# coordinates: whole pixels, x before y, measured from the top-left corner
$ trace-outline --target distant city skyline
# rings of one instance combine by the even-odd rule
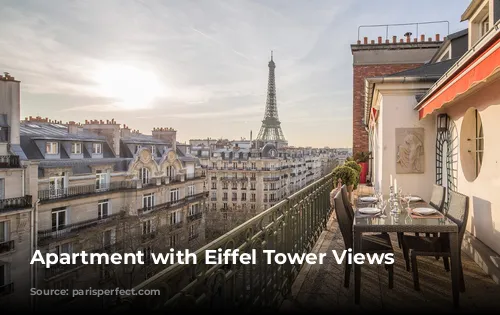
[[[276,79],[278,112],[284,134],[290,146],[332,147],[352,147],[352,58],[349,45],[357,41],[358,25],[449,20],[451,33],[467,27],[457,19],[471,1],[465,0],[441,1],[300,1],[103,1],[52,1],[50,6],[41,2],[6,0],[0,9],[0,48],[2,52],[0,71],[8,72],[21,82],[21,118],[38,115],[64,121],[83,121],[87,119],[113,119],[149,135],[153,127],[172,127],[178,130],[178,141],[203,138],[235,140],[257,135],[263,118],[266,101],[268,63],[272,49],[276,65]],[[419,32],[432,36],[436,33],[447,34],[444,26],[421,26]],[[407,31],[414,31],[411,27],[391,28],[390,35],[402,36]],[[385,34],[384,28],[361,34],[372,39]]]

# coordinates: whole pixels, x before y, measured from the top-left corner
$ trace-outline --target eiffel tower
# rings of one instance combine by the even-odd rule
[[[271,50],[271,59],[268,64],[269,69],[268,84],[267,99],[265,113],[261,128],[259,132],[256,140],[264,142],[279,142],[286,143],[286,141],[281,128],[280,123],[278,116],[276,97],[275,72],[276,65],[273,60],[273,54]]]

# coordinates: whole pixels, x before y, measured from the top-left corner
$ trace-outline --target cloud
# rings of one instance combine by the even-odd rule
[[[382,4],[363,1],[243,0],[191,1],[133,0],[79,1],[54,0],[49,3],[35,0],[3,0],[0,12],[0,51],[0,70],[9,72],[22,82],[22,111],[25,116],[41,113],[54,119],[75,120],[95,114],[100,119],[116,118],[134,128],[148,130],[153,126],[174,126],[182,137],[222,136],[228,138],[238,138],[259,129],[265,106],[269,55],[273,49],[276,68],[278,109],[284,133],[292,145],[344,145],[351,141],[352,61],[349,45],[357,39],[357,26],[361,24],[427,20],[428,15],[447,14],[439,19],[459,16],[460,6],[445,6],[447,10],[440,10],[432,0],[423,0],[408,10],[406,4],[392,0]],[[117,64],[153,72],[166,95],[156,98],[147,106],[123,110],[118,100],[102,93],[98,75],[105,68]],[[467,0],[460,0],[461,5],[466,5]],[[430,13],[428,7],[437,8]]]

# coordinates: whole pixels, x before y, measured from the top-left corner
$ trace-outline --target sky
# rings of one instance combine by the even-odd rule
[[[467,27],[460,17],[470,0],[236,0],[107,0],[103,1],[53,0],[0,0],[0,72],[8,72],[21,82],[21,117],[40,116],[58,120],[82,122],[86,119],[112,119],[148,135],[154,127],[172,127],[176,129],[178,141],[203,138],[249,139],[252,130],[254,139],[260,128],[265,109],[270,51],[275,53],[278,112],[283,132],[290,145],[320,147],[352,147],[352,57],[350,45],[356,42],[360,25],[448,21],[450,34]],[[448,33],[448,23],[420,25],[419,32],[431,36]],[[385,28],[361,28],[360,37],[367,36],[371,39],[385,35]],[[415,26],[389,27],[389,36],[401,36],[408,31],[415,33]]]

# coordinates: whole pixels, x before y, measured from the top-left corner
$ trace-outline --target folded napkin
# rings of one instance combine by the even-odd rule
[[[444,217],[442,213],[438,212],[433,214],[427,215],[423,215],[417,214],[412,212],[411,215],[412,218],[419,219],[437,219],[442,218]]]

